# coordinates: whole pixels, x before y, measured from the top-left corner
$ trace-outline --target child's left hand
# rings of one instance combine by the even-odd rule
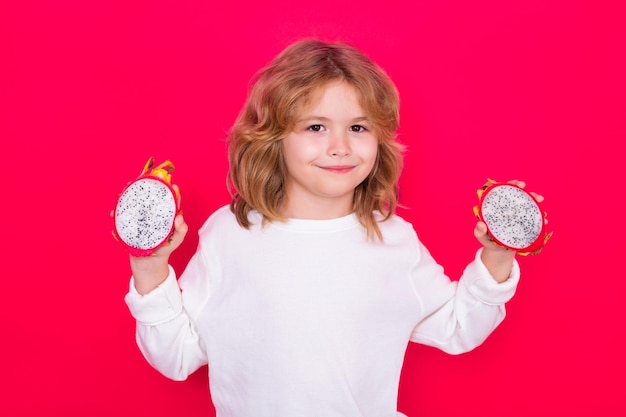
[[[488,250],[496,251],[501,252],[510,252],[514,253],[516,252],[498,245],[494,244],[492,239],[489,236],[487,232],[487,227],[485,223],[479,220],[476,225],[474,230],[474,234],[478,241]],[[524,189],[526,185],[524,181],[515,180],[511,180],[506,182]],[[543,196],[534,192],[529,192],[539,203],[543,202],[544,198]]]
[[[513,260],[517,252],[494,243],[492,238],[488,235],[486,223],[478,221],[474,230],[474,235],[484,248],[482,254],[481,259],[492,275],[497,281],[501,282],[507,279],[509,275]],[[526,185],[524,181],[512,180],[507,182],[523,189]],[[529,193],[540,203],[544,200],[543,196],[533,192]]]

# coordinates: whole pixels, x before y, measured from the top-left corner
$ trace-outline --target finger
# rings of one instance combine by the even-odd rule
[[[524,181],[518,180],[511,180],[507,182],[510,184],[515,185],[520,188],[523,189],[526,187],[526,183]],[[528,192],[540,203],[544,201],[544,197],[541,195],[535,192]]]
[[[155,252],[158,254],[165,254],[173,252],[183,241],[188,230],[188,227],[183,218],[181,214],[176,216],[174,223],[174,231],[163,245]]]
[[[495,251],[507,251],[508,249],[504,247],[497,244],[492,237],[488,234],[488,230],[486,226],[483,222],[478,222],[474,230],[474,234],[476,238],[479,242],[486,250]]]
[[[476,225],[474,231],[474,235],[477,240],[485,247],[491,249],[498,248],[504,250],[506,249],[497,245],[496,246],[492,237],[488,233],[488,228],[484,222],[479,221]]]
[[[188,230],[188,226],[184,220],[182,213],[176,216],[174,223],[174,231],[171,238],[170,242],[177,245],[181,243],[185,236]]]
[[[182,214],[178,214],[175,218],[174,224],[175,230],[181,232],[186,233],[188,228],[188,227],[184,219]]]
[[[171,246],[169,250],[173,251],[181,244],[187,232],[188,228],[182,216],[182,210],[180,210],[174,220],[174,230],[168,239],[164,246]],[[181,199],[180,189],[177,184],[172,184],[172,188],[176,197],[177,202],[177,206],[180,207]]]
[[[485,223],[481,221],[478,221],[474,229],[474,234],[475,238],[479,240],[482,243],[490,240],[488,236],[488,231],[487,227]]]

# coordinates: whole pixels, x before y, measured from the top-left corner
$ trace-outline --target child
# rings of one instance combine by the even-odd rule
[[[149,363],[169,378],[181,380],[208,363],[212,396],[218,416],[246,417],[345,416],[396,417],[398,382],[405,350],[409,341],[430,345],[454,354],[468,351],[481,344],[505,316],[504,303],[512,297],[520,275],[514,252],[491,244],[484,223],[478,223],[474,233],[483,246],[458,281],[451,281],[421,243],[411,225],[393,213],[397,204],[397,184],[402,162],[402,147],[394,140],[399,119],[397,90],[386,74],[360,51],[346,44],[304,40],[292,44],[258,74],[243,109],[229,135],[229,177],[233,196],[230,205],[215,211],[199,231],[199,247],[178,281],[168,262],[169,255],[181,244],[188,228],[181,216],[177,217],[171,243],[159,249],[154,256],[129,259],[133,275],[126,301],[137,322],[137,343]]]

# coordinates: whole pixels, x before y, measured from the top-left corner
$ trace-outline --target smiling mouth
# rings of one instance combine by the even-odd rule
[[[354,166],[320,166],[320,168],[328,172],[341,174],[343,173],[347,173],[351,171],[356,167]]]

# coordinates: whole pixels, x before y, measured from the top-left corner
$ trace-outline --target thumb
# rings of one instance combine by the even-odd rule
[[[155,251],[155,254],[163,256],[168,256],[176,249],[180,246],[183,241],[188,230],[188,226],[185,222],[182,214],[178,214],[174,221],[174,230],[172,234],[167,241],[160,247]]]
[[[486,237],[487,233],[487,227],[485,223],[481,221],[478,221],[476,225],[474,231],[474,235],[477,239],[481,240]]]
[[[185,221],[183,217],[182,213],[176,216],[174,223],[174,232],[172,236],[172,240],[178,240],[178,243],[182,242],[185,236],[188,231],[188,226]]]

